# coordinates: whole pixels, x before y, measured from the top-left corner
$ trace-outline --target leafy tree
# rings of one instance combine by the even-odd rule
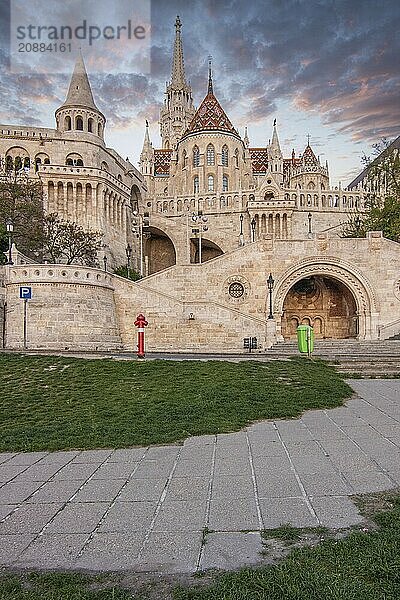
[[[61,219],[57,213],[51,213],[43,218],[43,255],[46,260],[50,262],[71,264],[78,263],[90,266],[98,266],[97,253],[102,249],[102,239],[103,235],[100,231],[86,230],[76,223]]]
[[[384,139],[379,143],[374,145],[373,158],[364,155],[362,161],[366,166],[366,175],[368,179],[370,190],[365,201],[363,211],[354,211],[349,214],[347,223],[342,228],[342,237],[365,237],[367,231],[382,231],[385,237],[400,243],[400,151]]]
[[[4,229],[7,219],[11,219],[14,227],[13,240],[19,250],[26,255],[36,258],[41,252],[43,240],[43,220],[44,216],[43,205],[43,189],[42,184],[38,179],[29,178],[24,171],[8,170],[4,169],[0,175],[0,224]]]
[[[132,269],[129,269],[129,273],[128,274],[128,269],[126,265],[122,265],[114,269],[114,274],[136,281],[141,278],[140,273]]]

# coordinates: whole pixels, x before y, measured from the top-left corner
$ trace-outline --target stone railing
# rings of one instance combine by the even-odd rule
[[[26,265],[11,266],[9,270],[9,275],[8,284],[29,283],[45,283],[47,284],[56,283],[93,286],[102,287],[113,289],[112,276],[111,274],[96,268],[88,267],[77,265],[34,264]]]
[[[123,189],[126,193],[130,194],[130,188],[121,181],[118,178],[107,171],[91,167],[64,165],[52,165],[44,164],[39,166],[39,173],[42,174],[55,175],[62,174],[63,176],[71,174],[72,175],[80,175],[86,177],[97,177],[105,179],[109,181],[114,185]]]

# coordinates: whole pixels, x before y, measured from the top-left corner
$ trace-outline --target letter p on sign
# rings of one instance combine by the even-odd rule
[[[20,299],[22,299],[27,300],[32,298],[32,288],[30,287],[22,287],[21,285],[20,290]]]

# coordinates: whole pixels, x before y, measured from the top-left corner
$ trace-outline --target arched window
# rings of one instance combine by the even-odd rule
[[[24,160],[24,169],[30,169],[30,159],[29,157],[25,157]]]
[[[229,159],[228,148],[225,144],[222,149],[222,156],[221,154],[222,161],[222,165],[227,167]]]
[[[6,157],[6,171],[11,171],[13,168],[13,160],[11,156],[10,155]]]
[[[73,159],[71,158],[67,158],[66,161],[66,165],[71,166],[73,166]]]
[[[82,159],[78,159],[76,162],[76,165],[79,166],[84,166],[83,161]]]
[[[223,175],[222,184],[222,188],[224,192],[227,191],[228,191],[228,177],[227,175]]]
[[[235,166],[238,167],[239,159],[239,151],[236,147],[235,152]]]
[[[76,129],[82,131],[83,131],[83,120],[80,116],[76,118]]]
[[[207,165],[210,166],[214,165],[215,163],[215,153],[214,146],[211,144],[209,144],[207,148]]]
[[[70,116],[66,116],[65,121],[65,129],[67,130],[71,130],[72,126],[71,128],[71,118]]]
[[[88,132],[92,133],[93,131],[93,120],[94,119],[90,118],[88,120]]]
[[[209,175],[208,178],[208,191],[213,192],[214,190],[214,177],[213,175]]]
[[[200,166],[200,155],[198,146],[196,145],[193,149],[193,166],[196,167]]]
[[[35,159],[35,169],[37,172],[39,168],[41,164],[41,162],[42,162],[40,157],[39,157]]]
[[[15,171],[19,171],[22,167],[22,160],[20,156],[17,156],[14,161]]]
[[[183,167],[184,169],[187,165],[187,153],[185,149],[183,152]]]
[[[200,177],[196,176],[194,178],[194,193],[199,193],[199,178]]]

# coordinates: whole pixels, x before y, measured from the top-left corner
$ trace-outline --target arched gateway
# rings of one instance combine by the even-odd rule
[[[274,305],[277,322],[277,331],[278,339],[292,339],[296,337],[296,329],[299,324],[309,324],[314,327],[316,339],[346,339],[350,338],[365,339],[374,339],[374,327],[373,318],[376,312],[376,304],[374,294],[369,283],[362,274],[348,264],[332,262],[302,264],[294,267],[280,279],[276,287]]]

